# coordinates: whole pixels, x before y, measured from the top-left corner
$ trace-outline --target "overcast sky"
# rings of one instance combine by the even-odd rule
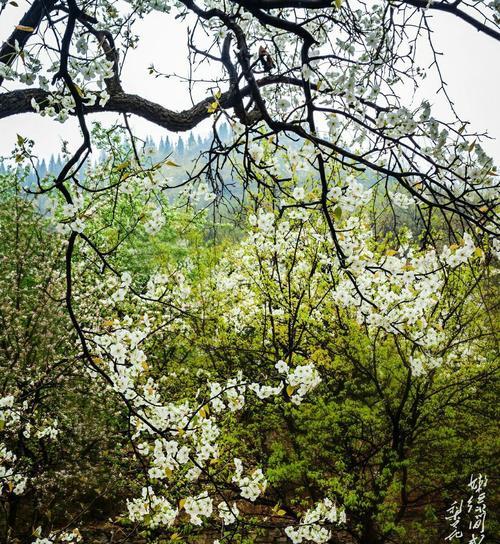
[[[499,160],[500,156],[500,110],[499,106],[500,86],[500,68],[498,44],[493,39],[479,33],[449,14],[434,14],[435,43],[443,54],[441,61],[442,71],[458,111],[462,117],[470,121],[473,128],[478,131],[486,130],[496,141],[485,142],[485,149]],[[135,25],[134,30],[142,37],[138,49],[129,52],[123,77],[123,85],[126,92],[136,93],[174,109],[181,109],[190,106],[190,100],[185,85],[170,79],[153,79],[147,72],[148,66],[153,64],[161,71],[187,75],[187,65],[186,26],[167,14],[153,13]],[[76,119],[70,119],[64,125],[32,114],[25,114],[0,120],[0,154],[9,152],[13,147],[17,133],[33,138],[36,143],[36,151],[42,158],[58,152],[63,138],[75,143],[78,132]],[[18,22],[26,9],[26,1],[18,0],[19,7],[9,5],[3,15],[0,30],[0,40],[4,41]],[[139,136],[151,135],[157,140],[167,132],[144,120],[133,117],[133,127]],[[439,99],[436,95],[435,81],[429,80],[422,92],[440,111]],[[112,114],[91,116],[99,120],[112,119]],[[429,64],[430,59],[423,58],[421,64]]]

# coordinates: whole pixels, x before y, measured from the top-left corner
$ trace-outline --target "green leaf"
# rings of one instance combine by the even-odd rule
[[[115,166],[114,170],[118,172],[119,171],[123,170],[129,166],[130,164],[130,160],[127,160]]]

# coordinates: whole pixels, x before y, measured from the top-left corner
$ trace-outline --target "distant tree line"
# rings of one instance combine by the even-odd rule
[[[159,160],[170,155],[174,155],[177,161],[183,161],[191,159],[198,155],[200,152],[209,148],[213,137],[212,133],[204,137],[190,132],[187,138],[181,136],[176,140],[168,136],[161,137],[159,143],[149,134],[144,141],[144,147],[152,159]],[[42,158],[37,161],[34,168],[41,179],[50,174],[57,175],[61,172],[66,160],[59,154],[51,154],[49,159]],[[230,127],[224,122],[219,131],[219,136],[223,141],[227,141],[230,137],[231,131]],[[0,174],[6,174],[7,170],[4,164],[0,161]],[[33,182],[35,178],[34,170],[27,178],[27,182]],[[96,157],[95,162],[102,162],[104,157],[102,153]]]

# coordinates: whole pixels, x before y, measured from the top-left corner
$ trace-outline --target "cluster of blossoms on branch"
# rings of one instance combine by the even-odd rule
[[[291,293],[296,294],[306,283],[312,299],[323,301],[308,316],[312,324],[324,321],[323,313],[332,304],[343,309],[374,335],[381,330],[393,335],[404,335],[416,348],[409,363],[415,377],[445,362],[437,355],[447,338],[434,314],[448,275],[471,259],[483,258],[466,232],[461,245],[421,252],[413,248],[408,232],[405,242],[398,249],[378,251],[364,214],[372,194],[352,179],[329,192],[329,205],[343,210],[335,216],[341,248],[346,258],[342,266],[338,254],[333,253],[324,222],[307,203],[311,195],[305,187],[297,186],[281,204],[285,210],[279,219],[275,212],[262,210],[249,218],[251,232],[231,257],[223,258],[202,290],[213,288],[224,298],[229,309],[220,319],[230,327],[242,331],[266,313],[275,320],[286,319],[290,301],[280,300],[278,287],[283,276],[292,282]],[[108,305],[117,306],[135,301],[143,315],[138,321],[126,316],[104,322],[105,332],[97,321],[95,327],[99,332],[92,339],[96,367],[105,371],[110,387],[129,403],[137,455],[147,461],[150,484],[143,488],[141,497],[130,500],[128,506],[130,520],[154,527],[171,526],[185,517],[196,527],[215,515],[227,525],[237,522],[242,514],[237,500],[256,501],[266,490],[267,482],[262,469],[255,468],[247,472],[238,458],[234,458],[235,470],[229,479],[239,489],[236,501],[215,502],[217,485],[212,479],[211,468],[221,457],[219,420],[227,414],[242,411],[250,393],[260,401],[285,395],[293,403],[298,404],[321,383],[321,374],[312,362],[283,359],[275,363],[276,374],[269,374],[265,381],[248,381],[242,372],[222,383],[209,378],[204,387],[205,399],[201,401],[164,402],[163,383],[152,378],[147,353],[147,341],[157,328],[171,327],[179,332],[179,315],[198,311],[197,293],[187,276],[179,269],[172,274],[153,274],[147,283],[144,300],[132,290],[133,278],[128,272],[108,282]],[[325,524],[346,520],[344,511],[337,515],[332,502],[327,498],[306,513],[300,523],[286,529],[292,542],[327,542],[330,533]],[[169,485],[173,480],[185,490],[181,500],[169,496]],[[164,302],[171,309],[159,314],[147,311],[156,302]],[[267,298],[259,298],[270,290],[274,293],[274,307],[268,308]],[[291,205],[298,201],[306,206],[298,209]],[[184,322],[183,331],[190,329]]]
[[[48,537],[38,537],[34,540],[32,544],[48,544],[77,543],[82,541],[82,535],[78,529],[74,529],[70,531],[55,532],[51,533]],[[41,528],[38,528],[35,532],[35,534],[41,532]]]
[[[232,459],[236,469],[227,479],[238,488],[238,493],[233,501],[215,502],[219,483],[213,480],[211,466],[221,458],[219,420],[243,409],[250,395],[262,401],[271,397],[280,399],[285,391],[289,400],[297,405],[317,387],[321,380],[318,372],[312,363],[308,362],[291,367],[281,359],[276,365],[277,373],[271,373],[263,383],[246,379],[242,372],[222,383],[208,379],[205,385],[205,400],[165,401],[165,387],[169,378],[155,379],[154,362],[148,361],[148,342],[157,330],[177,332],[190,328],[180,317],[199,308],[189,279],[189,267],[178,266],[170,273],[164,271],[151,275],[142,292],[138,294],[132,273],[107,274],[90,289],[100,301],[94,306],[87,287],[86,296],[75,295],[75,301],[86,308],[85,329],[97,331],[87,339],[92,350],[92,365],[87,370],[95,379],[104,373],[109,388],[124,399],[130,411],[130,421],[135,452],[147,465],[148,484],[143,487],[141,496],[128,501],[129,519],[152,528],[171,526],[187,516],[190,523],[197,526],[214,516],[227,525],[242,521],[238,500],[254,502],[266,491],[267,481],[261,468],[245,470],[239,458]],[[122,307],[130,308],[134,306],[134,314],[102,319],[101,313],[114,312]],[[169,492],[174,481],[176,489],[181,484],[185,495],[179,500]],[[159,313],[155,308],[159,303],[162,309]],[[88,312],[97,312],[93,319]]]
[[[346,520],[346,515],[343,509],[338,510],[336,504],[327,498],[318,503],[315,507],[308,510],[304,515],[299,526],[297,527],[290,526],[285,529],[285,533],[289,537],[293,544],[300,544],[304,542],[310,541],[318,544],[322,544],[329,541],[331,537],[331,531],[326,528],[324,524],[343,524]]]
[[[46,439],[50,441],[56,441],[59,432],[57,419],[37,422],[34,428],[31,422],[30,411],[30,403],[26,400],[20,401],[13,395],[6,395],[0,398],[0,495],[5,494],[23,495],[29,484],[29,465],[24,457],[16,455],[2,439],[2,434],[7,434],[14,436],[21,434],[25,439],[29,439],[32,435],[39,440]]]
[[[331,316],[354,323],[372,341],[389,336],[405,343],[409,356],[404,361],[417,379],[438,367],[458,362],[466,349],[459,341],[452,349],[440,298],[456,271],[485,256],[464,228],[456,244],[418,249],[409,229],[384,242],[374,232],[368,209],[376,200],[374,187],[381,181],[392,187],[386,193],[399,210],[427,209],[457,216],[467,224],[494,236],[498,185],[496,172],[477,135],[468,133],[467,123],[455,116],[450,123],[437,120],[431,102],[418,96],[403,104],[401,89],[418,85],[428,76],[412,55],[434,3],[429,2],[422,11],[401,3],[334,2],[314,12],[314,16],[298,1],[296,8],[254,7],[251,2],[132,0],[120,9],[107,3],[89,2],[82,8],[75,3],[50,6],[60,16],[39,22],[29,47],[13,43],[14,53],[0,63],[0,77],[8,85],[40,86],[23,109],[64,122],[77,115],[84,140],[65,175],[36,182],[57,231],[66,236],[67,305],[80,340],[88,376],[103,383],[127,408],[131,446],[144,471],[141,492],[127,501],[129,519],[150,529],[170,527],[185,519],[197,528],[215,518],[223,527],[245,523],[245,507],[257,504],[269,488],[264,466],[249,466],[223,447],[225,422],[236,421],[249,403],[290,403],[297,409],[322,384],[321,370],[290,331],[295,327],[330,334]],[[261,201],[249,218],[246,237],[196,285],[186,264],[149,273],[139,282],[132,271],[118,270],[112,257],[134,229],[151,238],[163,232],[169,220],[160,191],[160,167],[143,168],[133,139],[126,160],[88,170],[86,186],[77,180],[78,169],[91,151],[91,139],[84,116],[91,111],[106,111],[107,106],[121,113],[135,113],[173,130],[187,130],[212,115],[214,128],[225,117],[234,129],[229,143],[215,139],[205,164],[191,176],[199,185],[187,184],[183,195],[198,208],[216,200],[219,160],[231,162],[238,153],[243,157],[245,184],[276,189],[272,202]],[[197,18],[188,38],[192,54],[218,69],[209,85],[199,76],[209,97],[181,114],[124,92],[120,79],[120,51],[138,44],[131,27],[135,19],[155,12],[174,13],[176,22]],[[223,308],[213,335],[252,336],[256,323],[262,327],[262,350],[269,355],[252,368],[222,376],[207,374],[193,397],[170,396],[169,374],[162,374],[151,346],[160,334],[196,336],[187,316],[204,320],[205,298]],[[327,497],[314,505],[284,531],[294,544],[310,541],[323,544],[331,538],[331,525],[346,523],[345,510]],[[0,474],[3,492],[23,493],[27,483],[14,454],[0,441]],[[19,423],[13,395],[0,399],[0,423],[14,429]],[[139,204],[128,217],[120,214],[118,200],[139,195]],[[38,538],[36,544],[80,540],[78,532]],[[484,28],[499,18],[497,0],[485,6]],[[39,439],[58,437],[56,420],[33,433]],[[289,334],[287,346],[275,349],[278,334]],[[88,264],[100,273],[99,282],[89,278]],[[37,50],[58,52],[58,58],[38,56]],[[375,178],[364,184],[359,171],[369,172]],[[73,265],[75,246],[82,261]],[[436,57],[429,28],[430,54]],[[290,136],[304,143],[292,147]],[[101,140],[114,138],[101,130]],[[223,460],[226,472],[215,470]],[[195,46],[201,33],[204,47]]]
[[[27,483],[27,478],[17,466],[17,457],[1,440],[0,442],[0,496],[4,492],[11,492],[15,494],[21,494],[25,491]],[[14,407],[15,398],[11,395],[0,398],[0,432],[4,432],[6,428],[10,429],[19,424],[20,420],[19,411]]]
[[[330,304],[343,309],[374,338],[382,333],[404,338],[414,346],[410,363],[416,376],[444,363],[441,353],[449,342],[439,304],[451,274],[462,266],[484,259],[483,251],[475,245],[471,236],[465,232],[460,244],[444,245],[440,251],[434,249],[418,251],[409,230],[400,234],[399,245],[378,248],[367,215],[371,192],[355,181],[346,179],[347,184],[330,189],[328,199],[333,211],[339,251],[332,252],[330,235],[321,216],[308,203],[307,191],[301,186],[294,188],[291,198],[282,201],[283,213],[261,210],[249,219],[253,231],[242,244],[235,257],[221,262],[217,278],[218,289],[233,301],[231,308],[222,318],[237,331],[243,331],[264,314],[277,322],[287,322],[294,309],[290,304],[290,291],[279,288],[284,278],[292,282],[291,293],[301,302],[304,285],[311,300],[322,300],[307,316],[310,323],[320,327]],[[465,346],[457,346],[457,353],[447,352],[448,361],[456,360]],[[305,205],[298,209],[293,206],[295,200]],[[305,370],[308,366],[299,366],[294,372]],[[309,194],[309,200],[315,201],[314,192]],[[282,363],[281,372],[286,370],[286,364]],[[273,300],[273,307],[269,308],[269,299]]]
[[[93,340],[99,355],[94,361],[102,367],[104,358],[109,361],[106,367],[106,374],[112,383],[111,387],[128,401],[134,414],[131,419],[138,454],[149,462],[148,477],[154,482],[164,482],[161,496],[151,486],[143,488],[141,497],[128,502],[130,520],[141,521],[152,527],[163,525],[172,525],[183,509],[193,525],[201,525],[203,518],[209,518],[214,510],[213,498],[208,490],[184,497],[177,508],[168,499],[168,482],[173,478],[193,484],[203,475],[209,474],[211,464],[219,458],[220,450],[217,442],[220,435],[217,419],[227,410],[233,413],[242,409],[249,391],[261,399],[279,395],[286,383],[292,402],[298,403],[321,382],[318,373],[312,364],[300,365],[292,370],[281,360],[276,366],[286,377],[275,386],[247,382],[241,372],[223,386],[215,382],[209,383],[209,401],[197,406],[187,402],[175,403],[163,403],[160,387],[148,374],[146,355],[138,346],[150,331],[150,327],[130,330],[126,328],[127,322],[117,320],[107,325],[116,329],[104,335],[95,336]],[[231,481],[238,486],[240,497],[253,502],[265,491],[267,483],[262,470],[258,468],[245,475],[241,461],[235,457],[235,471]],[[238,508],[221,503],[216,509],[226,525],[238,518]]]
[[[438,308],[449,276],[469,262],[485,258],[466,232],[461,243],[430,250],[418,250],[408,230],[399,233],[398,243],[380,243],[370,226],[369,213],[375,194],[362,180],[342,173],[323,195],[312,181],[297,181],[285,189],[279,202],[263,205],[248,217],[247,236],[219,259],[209,274],[200,281],[188,261],[163,266],[138,282],[133,272],[119,272],[111,266],[104,267],[97,282],[84,261],[74,266],[76,287],[72,299],[78,309],[90,359],[86,372],[93,378],[105,377],[106,386],[122,399],[129,410],[131,435],[135,454],[145,468],[145,480],[139,497],[128,499],[128,519],[152,529],[171,526],[186,521],[200,527],[216,519],[226,526],[245,522],[244,502],[257,503],[269,486],[263,467],[244,467],[238,457],[229,458],[221,446],[225,419],[243,411],[247,403],[284,402],[300,405],[321,384],[321,369],[306,356],[293,350],[258,364],[258,371],[249,378],[241,371],[228,378],[209,374],[194,398],[169,398],[169,375],[159,376],[155,369],[156,359],[149,354],[149,344],[159,331],[166,335],[195,334],[188,317],[204,312],[203,300],[222,301],[224,309],[218,317],[222,331],[246,335],[258,323],[272,322],[272,326],[263,326],[263,347],[272,352],[273,333],[291,321],[323,331],[333,309],[343,312],[375,338],[381,333],[403,339],[413,345],[409,363],[416,378],[458,357],[463,346],[447,352],[446,359],[440,354],[448,340]],[[103,229],[99,214],[118,207],[106,194],[91,200],[75,189],[71,204],[56,198],[47,206],[54,224],[63,225],[62,232],[88,236]],[[286,531],[292,542],[310,541],[321,543],[329,539],[331,524],[346,521],[343,508],[338,515],[333,497],[316,504]],[[137,228],[151,235],[161,231],[171,218],[163,205],[148,207],[155,188],[152,180],[150,188],[141,194],[146,204]],[[337,247],[332,246],[332,233],[318,206],[321,195],[334,220]],[[115,193],[126,199],[142,181],[126,178]],[[215,468],[222,459],[234,468],[219,482]],[[50,437],[57,434],[56,423],[38,435]],[[82,243],[82,256],[91,258],[95,253]],[[156,226],[152,232],[148,221],[151,208]],[[85,219],[85,228],[75,228],[76,220]],[[230,487],[232,494],[217,491]]]

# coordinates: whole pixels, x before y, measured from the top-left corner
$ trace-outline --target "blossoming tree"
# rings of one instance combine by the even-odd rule
[[[451,108],[448,120],[438,120],[428,99],[404,99],[406,86],[416,89],[426,75],[414,53],[427,40],[436,76],[441,78],[432,36],[431,12],[440,11],[498,41],[498,2],[394,1],[376,4],[330,0],[132,1],[126,2],[33,0],[0,51],[0,118],[31,112],[80,126],[81,140],[74,150],[64,146],[65,164],[59,174],[51,173],[23,186],[25,195],[50,222],[63,247],[62,285],[65,313],[78,340],[79,379],[91,381],[126,414],[126,435],[141,474],[140,492],[128,498],[126,521],[146,529],[148,537],[179,539],[176,526],[196,534],[197,528],[217,530],[214,542],[237,542],[263,527],[275,527],[293,542],[335,542],[342,530],[362,544],[385,542],[399,534],[398,524],[410,507],[407,461],[430,417],[428,402],[444,407],[460,400],[464,382],[472,389],[489,378],[489,334],[469,322],[478,310],[491,310],[478,289],[498,251],[498,181],[495,167],[481,145],[481,138]],[[310,490],[269,498],[270,481],[244,436],[245,417],[271,405],[285,414],[278,420],[295,441],[293,426],[305,413],[296,411],[322,388],[325,402],[343,391],[342,381],[330,373],[354,380],[384,422],[376,429],[381,441],[365,460],[364,475],[351,478],[337,457],[332,461],[339,474],[327,470],[328,485],[306,485]],[[187,24],[191,70],[189,85],[204,97],[182,112],[126,92],[121,79],[129,48],[138,46],[132,22],[150,17],[159,11]],[[220,211],[226,203],[244,212],[242,242],[230,247],[234,254],[209,258],[207,248],[187,259],[161,257],[159,265],[143,248],[164,236],[173,220],[193,225],[205,207]],[[169,172],[178,166],[169,156],[156,164],[147,160],[129,122],[129,115],[138,115],[170,131],[188,131],[209,118],[213,128],[212,144],[191,167],[176,203],[190,210],[184,218],[171,210]],[[22,495],[28,482],[19,458],[0,442],[2,491]],[[203,354],[203,364],[178,365],[187,380],[181,388],[164,347]],[[28,167],[34,164],[33,141],[20,134],[10,163]],[[58,528],[36,532],[36,543],[80,540],[80,532]],[[1,421],[19,431],[15,396],[6,393],[0,401]],[[114,111],[123,117],[111,127],[91,123],[93,114]],[[388,513],[384,499],[398,488],[402,495],[396,512]],[[39,438],[58,437],[55,422],[42,425]],[[235,349],[255,354],[255,365],[230,352],[230,339]],[[92,150],[105,150],[105,159],[94,165],[87,163]],[[470,358],[472,367],[454,383],[463,359]],[[353,410],[368,427],[367,405]],[[218,129],[229,121],[231,137],[221,139]],[[210,78],[194,69],[198,61],[208,65]],[[349,489],[370,486],[354,500]],[[199,268],[193,258],[204,259],[211,265]],[[155,78],[172,76],[150,68]],[[446,402],[439,393],[442,388],[451,394]]]

